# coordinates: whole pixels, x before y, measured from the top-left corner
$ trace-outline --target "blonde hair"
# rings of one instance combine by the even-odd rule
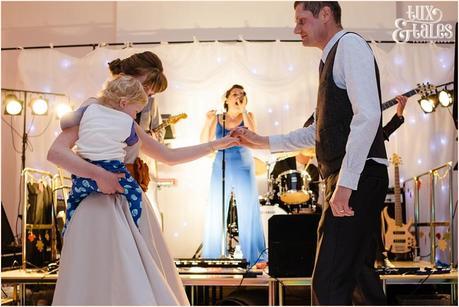
[[[129,104],[133,104],[138,103],[145,105],[147,102],[148,97],[144,90],[143,86],[137,79],[133,77],[128,75],[120,74],[113,79],[107,82],[106,87],[102,91],[99,98],[101,104],[118,110],[120,109],[119,101],[123,98],[127,100]]]

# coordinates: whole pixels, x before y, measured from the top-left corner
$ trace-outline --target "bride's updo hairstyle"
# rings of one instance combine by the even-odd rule
[[[163,92],[167,88],[168,84],[166,76],[164,75],[162,62],[157,55],[149,51],[147,51],[140,53],[136,53],[125,59],[115,59],[108,64],[110,71],[114,76],[121,74],[129,75],[135,77],[146,75],[146,78],[142,86],[152,89],[155,93]]]

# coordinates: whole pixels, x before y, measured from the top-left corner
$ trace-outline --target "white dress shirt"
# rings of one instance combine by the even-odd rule
[[[346,146],[346,152],[341,167],[337,185],[356,190],[360,176],[368,156],[369,151],[377,132],[380,122],[381,115],[379,95],[378,94],[373,53],[367,43],[358,35],[351,33],[346,35],[341,39],[337,48],[333,69],[333,79],[338,87],[346,90],[352,106],[353,116],[350,125],[350,132]],[[269,136],[269,140],[271,152],[288,151],[298,150],[302,148],[315,146],[315,134],[316,126],[315,122],[307,128],[301,128],[284,135]],[[325,62],[332,47],[347,31],[341,30],[334,35],[324,48],[321,60]],[[387,159],[369,157],[379,163],[388,165]]]

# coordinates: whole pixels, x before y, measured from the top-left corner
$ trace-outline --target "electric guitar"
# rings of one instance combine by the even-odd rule
[[[155,133],[168,126],[174,124],[176,124],[179,120],[188,118],[186,113],[182,113],[174,116],[171,116],[165,120],[164,119],[163,123],[156,127],[150,130],[149,132]]]
[[[399,96],[403,96],[410,97],[417,94],[421,94],[422,96],[426,96],[435,89],[435,88],[436,87],[428,82],[426,83],[418,84],[416,88],[402,94]],[[397,102],[395,98],[392,99],[383,103],[382,104],[382,109],[383,111],[397,104]]]
[[[395,220],[389,217],[387,206],[383,211],[383,216],[387,224],[387,230],[385,234],[385,249],[394,253],[408,253],[415,247],[416,243],[415,238],[409,229],[410,229],[413,223],[412,218],[407,224],[403,224],[402,214],[399,169],[399,165],[401,162],[400,157],[394,153],[391,160],[394,165],[394,186],[395,208]]]

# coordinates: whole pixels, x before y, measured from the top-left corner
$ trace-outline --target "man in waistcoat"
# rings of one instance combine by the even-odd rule
[[[296,130],[285,135],[261,136],[241,127],[233,130],[233,136],[238,136],[243,144],[249,147],[269,149],[273,152],[298,150],[302,148],[315,146],[319,170],[326,183],[326,193],[322,216],[318,229],[319,238],[312,284],[314,304],[327,305],[350,305],[352,301],[352,293],[370,247],[371,235],[384,201],[388,185],[387,159],[381,122],[381,100],[378,68],[372,51],[366,41],[357,34],[344,31],[341,25],[341,8],[337,2],[305,2],[294,2],[296,25],[294,32],[301,36],[304,47],[316,47],[322,49],[322,54],[319,69],[319,89],[314,123],[309,127]]]

